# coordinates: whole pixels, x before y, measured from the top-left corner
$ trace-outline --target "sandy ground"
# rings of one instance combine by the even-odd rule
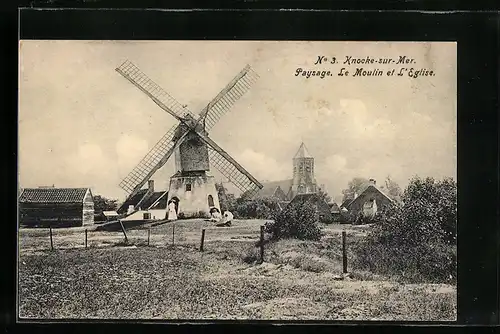
[[[290,320],[323,319],[368,320],[451,320],[456,319],[456,287],[448,285],[424,284],[401,284],[383,278],[357,279],[342,276],[339,270],[342,266],[334,260],[320,272],[313,272],[302,267],[290,265],[294,257],[311,256],[301,253],[301,242],[290,242],[266,250],[266,263],[244,263],[241,255],[253,247],[260,234],[260,226],[266,222],[258,220],[237,221],[229,228],[214,227],[212,223],[199,220],[170,223],[151,228],[149,246],[147,246],[148,229],[129,230],[126,235],[133,246],[123,246],[123,232],[102,232],[88,231],[87,249],[85,249],[85,228],[53,229],[53,243],[56,251],[50,251],[49,229],[24,229],[19,231],[20,253],[20,312],[22,317],[65,318],[212,319],[275,319]],[[341,231],[346,229],[348,237],[363,236],[367,227],[336,225],[325,227],[326,237],[339,242]],[[202,229],[206,230],[204,252],[198,251]],[[306,258],[312,261],[320,261],[319,254]],[[175,224],[175,238],[172,246],[172,231]],[[275,252],[281,254],[276,259],[270,254]]]

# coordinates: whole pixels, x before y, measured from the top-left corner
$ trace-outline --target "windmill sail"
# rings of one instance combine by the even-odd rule
[[[177,125],[169,130],[139,163],[121,182],[119,185],[121,188],[129,193],[129,197],[133,196],[147,181],[156,171],[164,165],[173,152],[176,145],[179,145],[183,138],[188,133],[186,132],[174,144],[173,139],[179,126]]]
[[[222,116],[228,112],[237,100],[246,93],[259,77],[257,73],[248,65],[210,102],[200,115],[205,117],[205,129],[208,131],[217,123]]]
[[[204,133],[196,131],[197,135],[206,143],[209,149],[209,158],[212,165],[217,169],[245,194],[250,197],[254,195],[257,191],[263,187],[261,183],[257,180],[216,143]]]
[[[262,186],[258,183],[254,182],[248,175],[251,175],[241,171],[234,165],[217,151],[210,147],[209,148],[209,155],[211,164],[223,175],[232,183],[244,194],[250,197],[254,196],[259,190]]]
[[[188,115],[194,118],[194,115],[186,108],[185,108],[170,95],[166,92],[157,84],[148,77],[137,67],[131,62],[127,60],[115,70],[132,83],[147,95],[157,104],[163,109],[177,118],[183,118]]]

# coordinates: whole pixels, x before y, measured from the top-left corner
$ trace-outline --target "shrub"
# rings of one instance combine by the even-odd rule
[[[374,225],[364,242],[356,246],[354,250],[357,256],[356,260],[361,267],[367,268],[371,271],[397,276],[405,281],[422,282],[439,282],[456,283],[456,183],[450,179],[438,182],[431,178],[422,179],[414,178],[405,190],[403,197],[404,205],[400,207],[390,207],[378,213],[374,221]]]
[[[272,199],[265,199],[245,200],[239,197],[234,208],[235,212],[234,213],[236,217],[240,218],[251,219],[271,219],[276,213],[280,211],[277,200]]]
[[[241,258],[244,263],[251,264],[257,262],[260,258],[260,256],[259,249],[255,247],[250,247],[252,248],[249,248],[243,253]]]
[[[321,229],[316,220],[316,213],[314,207],[309,203],[305,203],[303,204],[297,204],[289,205],[282,211],[276,214],[273,221],[265,224],[265,231],[271,234],[271,240],[276,240],[288,238],[294,238],[302,240],[320,240],[322,233]]]

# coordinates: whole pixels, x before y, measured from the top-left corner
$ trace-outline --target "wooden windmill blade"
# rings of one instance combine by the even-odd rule
[[[200,114],[200,119],[205,119],[205,128],[207,132],[217,123],[222,116],[228,112],[238,99],[240,99],[250,88],[257,80],[260,76],[248,65],[229,82],[229,83],[207,106]]]
[[[171,114],[172,116],[181,121],[187,116],[194,118],[194,114],[184,107],[152,80],[148,77],[136,66],[131,62],[127,60],[119,66],[116,70],[119,73],[143,92],[148,96],[159,106],[164,110]]]
[[[182,130],[180,126],[176,125],[169,130],[147,154],[131,172],[120,182],[119,186],[129,194],[127,199],[135,195],[147,181],[151,178],[153,174],[165,164],[174,151],[182,142],[188,131],[185,131],[175,142],[173,139],[178,130]]]
[[[256,179],[243,167],[226,152],[221,147],[205,134],[202,132],[196,131],[199,137],[208,145],[210,162],[219,170],[219,172],[225,176],[247,196],[250,197],[256,194],[259,189],[262,189],[263,185]]]

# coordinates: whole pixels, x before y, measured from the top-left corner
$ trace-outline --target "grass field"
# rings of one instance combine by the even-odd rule
[[[340,231],[347,230],[348,243],[354,243],[366,233],[363,227],[333,225],[325,227],[325,236],[318,242],[287,240],[266,244],[264,264],[256,264],[258,249],[254,247],[258,240],[260,227],[265,221],[253,220],[235,221],[231,228],[217,228],[204,220],[176,221],[174,245],[172,242],[172,223],[151,228],[149,247],[147,229],[128,230],[129,245],[124,245],[122,232],[88,232],[88,249],[84,247],[85,234],[83,228],[53,229],[54,251],[50,251],[49,233],[47,229],[22,229],[19,233],[19,314],[21,318],[123,318],[146,319],[255,319],[325,320],[456,320],[456,287],[449,285],[421,284],[401,284],[393,280],[349,267],[351,278],[341,279],[342,262]],[[204,252],[198,251],[202,228],[206,229]]]

